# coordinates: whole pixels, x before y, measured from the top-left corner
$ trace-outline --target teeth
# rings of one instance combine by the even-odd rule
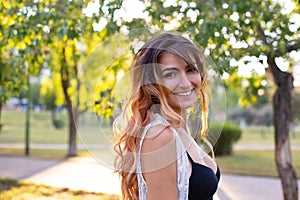
[[[192,90],[191,90],[187,92],[177,93],[176,94],[176,95],[181,96],[187,96],[191,94],[192,92]]]

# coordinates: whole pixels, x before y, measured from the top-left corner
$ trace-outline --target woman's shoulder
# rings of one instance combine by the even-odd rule
[[[157,113],[149,113],[150,117],[150,121],[148,125],[152,126],[157,124],[161,124],[167,126],[171,125],[170,124],[164,117]]]
[[[168,144],[172,141],[174,141],[175,136],[171,127],[170,123],[158,113],[152,113],[150,119],[151,117],[151,120],[145,129],[143,146],[148,146],[148,145],[154,148],[159,148],[164,146]]]
[[[154,126],[153,126],[148,130],[144,140],[143,149],[147,151],[147,149],[151,151],[156,150],[154,149],[159,149],[165,146],[170,144],[174,139],[175,137],[173,132],[170,128],[169,126],[166,126],[162,124],[158,124]]]

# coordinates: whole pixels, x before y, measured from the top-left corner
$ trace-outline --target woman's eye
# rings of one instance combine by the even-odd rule
[[[167,73],[163,75],[164,78],[168,78],[176,76],[177,75],[173,72],[169,72],[171,73]]]
[[[198,69],[195,68],[195,67],[192,67],[188,68],[187,72],[197,72],[198,74]]]

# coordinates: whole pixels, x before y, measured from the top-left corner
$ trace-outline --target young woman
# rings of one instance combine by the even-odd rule
[[[204,143],[211,147],[206,138],[208,106],[206,90],[206,73],[203,56],[198,49],[191,41],[180,35],[169,33],[164,33],[149,39],[136,54],[133,61],[131,92],[124,108],[123,114],[115,121],[115,129],[117,141],[115,148],[119,156],[116,160],[116,168],[121,178],[122,199],[155,200],[159,199],[170,200],[185,200],[190,199],[211,200],[217,189],[220,176],[219,170],[213,158],[204,151],[195,141],[188,127],[189,113],[197,102],[200,102],[202,115],[200,137]],[[123,129],[118,128],[121,124],[125,125]]]

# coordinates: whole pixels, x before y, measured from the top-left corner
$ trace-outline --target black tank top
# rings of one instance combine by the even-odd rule
[[[191,200],[212,200],[213,196],[217,189],[219,180],[220,178],[220,171],[218,167],[217,166],[217,170],[216,175],[212,169],[204,165],[199,164],[194,162],[188,153],[187,154],[189,159],[192,165],[192,171],[191,175],[189,179],[189,192],[188,199]]]

